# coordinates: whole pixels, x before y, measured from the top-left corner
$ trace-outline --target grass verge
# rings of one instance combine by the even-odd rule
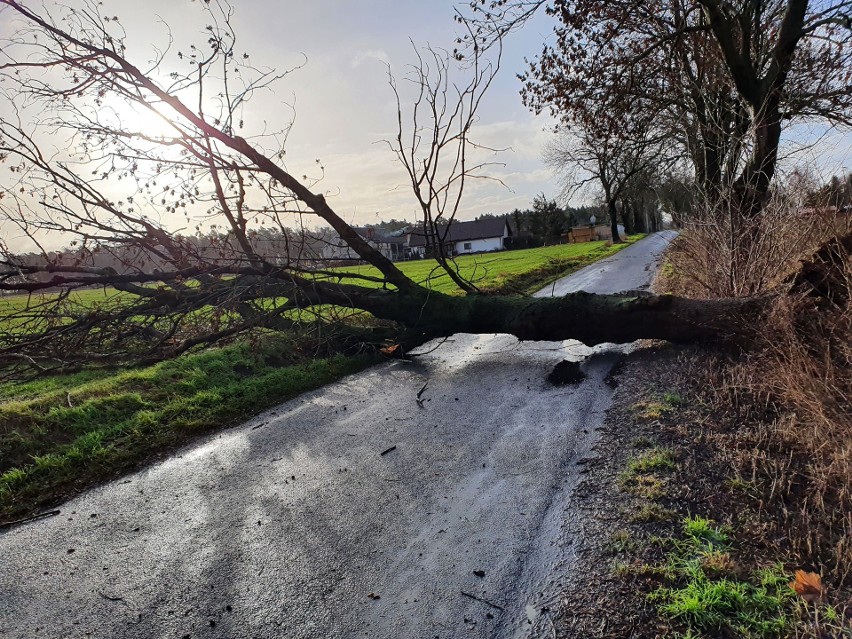
[[[785,472],[797,483],[803,457],[772,448],[755,416],[744,422],[741,411],[731,411],[731,401],[721,404],[717,385],[709,382],[729,360],[703,352],[680,357],[678,363],[667,362],[666,380],[674,389],[640,387],[622,412],[629,419],[622,438],[630,437],[613,482],[623,502],[620,520],[608,522],[627,543],[609,544],[610,555],[617,551],[609,575],[631,593],[632,601],[618,601],[621,606],[639,611],[650,605],[653,612],[633,634],[637,637],[669,636],[693,639],[762,639],[786,637],[852,639],[852,597],[846,572],[838,570],[844,545],[843,527],[809,531],[789,526],[822,511],[820,506],[807,501],[814,496],[797,492],[802,486],[787,482]],[[793,587],[799,580],[797,570],[806,572],[819,585],[804,595]],[[665,406],[665,411],[647,411],[647,405]],[[783,470],[776,465],[780,457],[787,460]],[[776,437],[785,427],[776,422]],[[804,539],[812,540],[812,547],[805,548]],[[828,519],[809,520],[827,525]],[[749,458],[749,474],[742,465]]]
[[[316,359],[292,351],[284,358],[281,349],[292,346],[270,336],[258,343],[242,342],[143,368],[133,368],[116,373],[90,372],[45,378],[27,383],[5,385],[0,393],[0,511],[0,519],[8,520],[34,511],[93,484],[117,476],[203,433],[240,423],[260,411],[358,370],[376,361],[375,357],[339,355]]]
[[[737,636],[747,638],[780,637],[793,626],[793,611],[795,607],[795,594],[789,586],[791,576],[785,573],[783,565],[778,564],[743,575],[730,553],[732,543],[729,535],[712,521],[697,515],[683,519],[680,536],[668,540],[671,548],[660,571],[666,583],[649,595],[649,600],[656,604],[660,613],[672,621],[685,627],[684,636],[699,637]]]

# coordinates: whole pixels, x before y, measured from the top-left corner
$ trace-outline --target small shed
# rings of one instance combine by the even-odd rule
[[[594,241],[598,239],[594,226],[589,225],[585,226],[572,227],[567,234],[567,241],[570,243],[577,243]]]
[[[595,225],[588,225],[573,227],[566,233],[566,238],[569,243],[574,243],[596,241],[607,241],[612,239],[612,232],[609,224],[599,224]],[[619,234],[624,235],[624,229],[622,225],[618,225]]]

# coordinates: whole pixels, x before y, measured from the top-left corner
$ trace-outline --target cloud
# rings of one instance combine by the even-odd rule
[[[365,50],[357,51],[350,63],[351,67],[354,68],[358,67],[368,60],[378,61],[386,64],[390,64],[391,58],[389,54],[383,49],[373,49],[369,50]]]

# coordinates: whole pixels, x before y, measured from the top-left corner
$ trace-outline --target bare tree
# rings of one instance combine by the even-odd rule
[[[851,124],[852,95],[848,88],[848,70],[852,65],[852,5],[849,1],[765,0],[744,3],[725,0],[657,0],[639,3],[628,0],[558,0],[547,6],[547,13],[557,20],[552,44],[547,44],[524,78],[523,96],[533,110],[551,109],[556,117],[572,119],[572,113],[589,101],[600,103],[626,94],[643,100],[656,112],[659,124],[665,124],[694,166],[697,182],[708,197],[724,200],[747,217],[757,214],[766,198],[778,163],[778,145],[784,123],[803,120]],[[548,3],[527,0],[470,1],[472,29],[481,47],[522,25]]]
[[[615,112],[592,105],[585,111],[576,113],[569,127],[554,139],[544,153],[548,164],[561,173],[564,186],[563,196],[567,199],[586,186],[592,184],[599,186],[603,194],[609,217],[613,242],[620,242],[617,204],[626,194],[629,187],[637,176],[645,172],[655,163],[661,163],[661,141],[643,114],[633,111],[629,105],[622,103]]]
[[[378,318],[394,321],[421,338],[464,332],[506,332],[523,339],[578,339],[589,344],[628,341],[644,337],[687,341],[749,334],[737,320],[742,313],[761,313],[767,299],[696,301],[666,297],[628,295],[598,296],[582,293],[554,299],[440,294],[414,282],[338,215],[307,173],[298,178],[285,167],[283,147],[289,124],[276,133],[254,130],[243,119],[243,104],[282,75],[254,67],[238,47],[229,7],[213,3],[199,6],[208,20],[206,44],[169,47],[143,68],[131,61],[120,22],[104,15],[100,3],[38,12],[14,0],[0,0],[3,18],[15,23],[18,30],[3,44],[0,71],[6,103],[0,123],[0,152],[4,169],[0,214],[37,247],[47,233],[56,233],[76,246],[71,254],[41,250],[34,256],[21,256],[4,246],[0,263],[0,291],[31,294],[30,303],[9,306],[0,338],[0,362],[49,370],[88,363],[160,359],[249,330],[312,327],[318,308],[363,309]],[[315,219],[330,227],[377,274],[317,268],[300,248],[279,252],[263,250],[262,242],[276,225],[285,246],[302,236],[288,233],[293,219],[297,230],[304,219]],[[173,231],[183,219],[188,225],[206,220],[221,224],[221,230],[203,241]],[[119,292],[101,305],[75,305],[74,291],[109,286]],[[456,208],[432,209],[431,203],[449,193],[435,181],[418,196],[432,216],[453,214]],[[414,137],[432,145],[456,136],[440,128],[447,119],[435,118]],[[161,132],[136,127],[137,117],[120,117],[127,108],[163,123]],[[473,112],[462,110],[460,142],[466,143]],[[478,90],[455,95],[474,109],[482,96]],[[456,185],[471,170],[454,160]],[[422,171],[415,156],[408,174],[415,184]],[[115,260],[107,266],[97,260],[105,252]],[[425,96],[440,96],[441,89],[425,87]]]
[[[635,175],[627,185],[622,200],[625,211],[625,225],[628,229],[632,228],[634,232],[656,232],[662,229],[659,209],[661,201],[659,190],[661,183],[661,177],[670,167],[659,165],[655,163]]]
[[[477,291],[476,285],[462,276],[447,254],[446,242],[461,204],[466,183],[473,179],[491,179],[484,170],[496,163],[470,157],[477,152],[497,153],[497,149],[488,148],[471,140],[471,132],[477,120],[480,103],[499,70],[501,54],[498,46],[493,62],[487,62],[479,55],[473,55],[464,69],[469,79],[461,85],[451,81],[451,68],[455,59],[447,52],[428,48],[421,52],[414,46],[418,64],[411,65],[404,80],[414,88],[414,96],[408,105],[403,101],[397,81],[388,67],[389,82],[396,98],[397,112],[397,137],[386,142],[404,169],[419,207],[421,228],[428,251],[458,287],[469,293]]]

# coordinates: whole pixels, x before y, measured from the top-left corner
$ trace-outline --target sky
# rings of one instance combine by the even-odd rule
[[[255,95],[244,116],[256,128],[279,129],[295,118],[287,143],[286,167],[293,175],[316,174],[317,159],[325,169],[323,180],[314,189],[323,192],[339,215],[358,226],[392,218],[416,220],[416,202],[405,182],[407,177],[383,141],[396,132],[396,103],[388,82],[386,63],[399,79],[415,59],[414,46],[453,49],[460,27],[453,19],[454,11],[466,3],[455,0],[232,0],[238,51],[249,52],[253,64],[282,70],[300,66],[277,84],[275,91]],[[471,219],[483,213],[502,213],[529,206],[539,192],[552,199],[560,193],[560,182],[541,157],[555,122],[547,115],[534,116],[521,102],[517,74],[526,70],[525,58],[534,58],[550,35],[552,20],[542,14],[506,40],[501,70],[483,102],[473,139],[489,147],[507,149],[486,159],[503,164],[489,167],[488,174],[502,181],[469,181],[457,219]],[[128,33],[129,57],[142,65],[168,44],[169,32],[177,49],[191,41],[204,42],[203,3],[191,0],[103,0],[102,13],[117,16]],[[825,175],[852,168],[850,136],[827,133],[820,146],[809,151],[809,162]],[[796,127],[785,149],[815,137],[813,128]],[[595,192],[583,192],[570,203],[577,205],[594,198]]]
[[[276,93],[258,95],[249,106],[246,119],[269,122],[270,128],[281,127],[295,113],[295,123],[288,137],[286,164],[292,175],[315,174],[317,158],[325,168],[324,178],[317,188],[331,198],[336,211],[351,223],[363,224],[391,218],[416,220],[416,203],[406,185],[407,176],[383,141],[396,133],[396,102],[388,82],[386,63],[398,78],[415,59],[413,45],[453,49],[459,29],[453,18],[457,3],[452,0],[327,0],[301,1],[238,0],[234,3],[238,50],[250,51],[252,63],[284,69],[305,63],[277,85]],[[501,213],[528,207],[536,193],[556,197],[561,187],[540,156],[554,122],[547,116],[533,116],[520,101],[518,73],[525,69],[524,58],[536,56],[551,27],[545,15],[511,38],[504,52],[502,67],[483,104],[472,139],[487,146],[508,150],[486,159],[506,165],[490,167],[489,173],[503,181],[505,186],[493,181],[470,181],[459,219],[472,219],[481,213]],[[178,42],[178,29],[201,32],[204,24],[197,4],[186,0],[147,0],[116,10],[140,53],[145,50],[144,39],[161,44],[163,30],[157,26],[156,15],[171,26]]]

